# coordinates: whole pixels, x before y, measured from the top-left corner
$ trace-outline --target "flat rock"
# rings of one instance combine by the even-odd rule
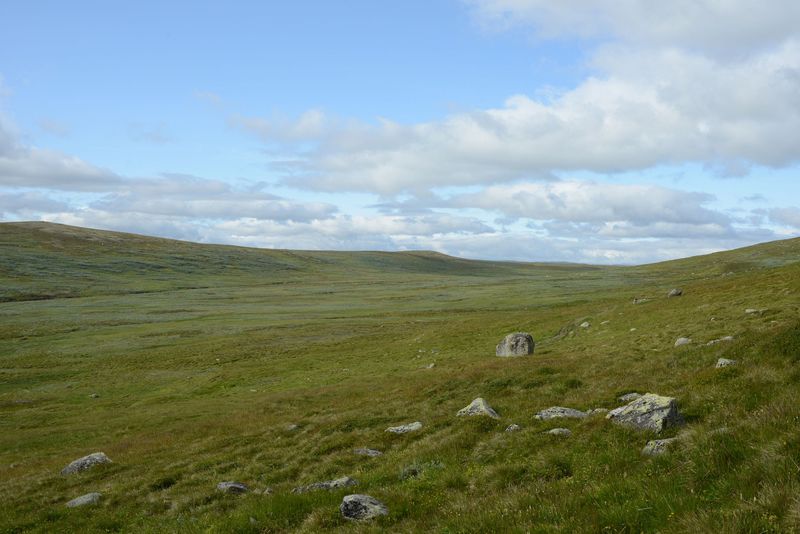
[[[97,452],[75,460],[62,469],[61,474],[64,475],[72,474],[86,470],[101,464],[112,463],[110,459],[102,452]]]
[[[482,415],[497,419],[501,418],[500,417],[485,399],[479,397],[475,399],[467,406],[458,411],[456,415],[459,416],[478,416]]]
[[[551,435],[552,435],[564,437],[568,437],[571,436],[571,432],[569,429],[565,428],[555,428],[544,432]]]
[[[735,360],[723,358],[719,358],[715,366],[715,368],[721,368],[733,366],[737,364],[737,361]]]
[[[562,407],[551,407],[538,412],[534,417],[537,419],[542,420],[546,420],[558,418],[583,418],[588,416],[587,413],[575,409]]]
[[[384,431],[396,434],[403,434],[411,432],[416,431],[422,428],[423,424],[418,421],[411,423],[402,425],[388,428]]]
[[[510,424],[505,430],[505,432],[515,432],[521,430],[521,429],[520,425],[516,424]]]
[[[693,341],[689,338],[683,337],[680,337],[675,341],[674,346],[677,347],[687,345],[691,343]]]
[[[535,342],[532,336],[527,333],[518,332],[507,335],[496,347],[496,355],[503,357],[523,356],[534,353]]]
[[[345,519],[358,521],[374,519],[379,516],[388,515],[388,508],[380,501],[368,495],[358,494],[352,494],[344,497],[340,507],[340,512]]]
[[[683,292],[682,289],[678,288],[674,288],[669,291],[667,295],[669,297],[678,297],[682,296]]]
[[[73,499],[66,503],[66,507],[72,508],[84,506],[89,505],[94,505],[98,504],[102,496],[102,494],[95,492],[89,493]]]
[[[346,476],[340,478],[327,481],[318,482],[305,486],[298,487],[293,489],[292,493],[300,494],[318,490],[327,490],[329,491],[354,486],[358,484],[356,480]]]
[[[378,450],[366,448],[356,448],[353,452],[358,455],[372,457],[380,456],[384,453]]]
[[[677,441],[677,438],[669,438],[665,439],[661,439],[648,441],[643,449],[642,448],[641,454],[647,456],[656,456],[664,454],[672,443]]]
[[[619,402],[630,402],[637,399],[641,397],[642,395],[636,392],[631,392],[618,397]]]
[[[233,481],[225,481],[217,483],[217,490],[223,492],[231,494],[241,494],[249,492],[249,487],[242,483]]]
[[[626,405],[615,409],[609,412],[606,417],[614,422],[631,428],[659,432],[665,428],[682,424],[683,420],[678,411],[677,402],[674,398],[648,393]]]

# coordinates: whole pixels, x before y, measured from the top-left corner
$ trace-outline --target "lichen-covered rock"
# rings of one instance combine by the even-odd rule
[[[675,342],[674,347],[678,347],[690,344],[693,341],[689,338],[683,337],[679,337]]]
[[[378,450],[366,448],[356,448],[353,452],[358,455],[372,457],[380,456],[384,453]]]
[[[475,399],[467,406],[457,412],[457,416],[474,416],[483,415],[497,419],[500,417],[492,407],[488,403],[485,399],[479,397]]]
[[[608,413],[606,417],[614,422],[631,428],[659,432],[665,428],[682,424],[683,419],[678,410],[677,402],[674,398],[648,393],[624,406],[615,409]]]
[[[520,430],[522,430],[521,429],[520,425],[516,424],[510,424],[505,430],[505,432],[516,432]]]
[[[717,368],[722,368],[736,365],[737,361],[735,360],[723,358],[719,358],[715,366]]]
[[[533,338],[529,333],[515,333],[509,334],[496,346],[496,355],[501,357],[522,356],[534,353],[535,343]]]
[[[571,432],[569,429],[565,428],[555,428],[550,430],[546,431],[547,434],[563,437],[567,437],[571,436]]]
[[[101,464],[112,463],[110,459],[102,452],[97,452],[75,460],[62,469],[61,474],[64,475],[72,474],[86,470]]]
[[[575,409],[562,407],[551,407],[538,412],[534,417],[537,419],[542,420],[546,420],[558,418],[583,418],[588,416],[587,413]]]
[[[369,520],[382,515],[388,515],[388,508],[380,501],[368,495],[356,494],[345,496],[340,507],[340,511],[343,517],[349,520]]]
[[[329,491],[353,486],[359,484],[356,480],[346,476],[337,479],[313,483],[309,485],[298,487],[293,489],[292,493],[299,494],[317,490],[327,490]]]
[[[654,456],[661,455],[666,453],[671,444],[677,441],[677,438],[668,438],[666,439],[661,439],[648,441],[644,448],[642,449],[641,454],[647,456]]]
[[[630,402],[637,399],[641,397],[642,395],[636,392],[632,392],[621,396],[617,398],[621,402]]]
[[[386,428],[386,432],[397,434],[404,434],[410,432],[416,431],[422,428],[423,424],[419,421],[394,427]]]
[[[231,494],[240,494],[247,493],[250,489],[244,484],[239,482],[231,481],[224,481],[217,484],[217,490],[223,492]]]
[[[669,291],[667,296],[670,297],[678,297],[682,296],[683,292],[682,289],[678,288],[674,288]]]
[[[86,494],[71,500],[65,504],[66,506],[72,508],[84,506],[89,505],[94,505],[98,504],[102,496],[102,494],[95,492]]]

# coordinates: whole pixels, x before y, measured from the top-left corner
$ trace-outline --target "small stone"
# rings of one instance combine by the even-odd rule
[[[98,504],[102,496],[102,494],[95,492],[86,494],[69,501],[66,504],[67,507],[72,508],[89,505],[94,505]]]
[[[683,337],[679,337],[675,342],[674,346],[677,347],[687,345],[691,343],[693,341],[689,338]]]
[[[500,417],[485,399],[479,397],[475,399],[467,406],[458,411],[456,415],[459,416],[471,416],[484,415],[492,418],[499,419]]]
[[[712,340],[710,341],[705,345],[710,346],[711,346],[721,342],[729,342],[734,340],[733,336],[724,336],[724,337],[717,339]]]
[[[735,360],[723,358],[719,358],[715,366],[715,368],[721,368],[733,366],[737,364],[737,361]]]
[[[386,432],[397,434],[404,434],[410,432],[416,431],[422,428],[422,423],[418,421],[411,423],[394,427],[390,427],[386,429]]]
[[[286,425],[286,431],[291,432],[293,432],[299,430],[300,426],[297,424],[293,423]]]
[[[632,332],[634,332],[638,329],[634,327],[632,329],[631,327],[629,331]]]
[[[217,484],[217,490],[223,492],[231,494],[241,494],[246,493],[250,490],[245,484],[239,482],[229,481],[224,481]]]
[[[534,417],[539,420],[546,420],[558,418],[583,418],[588,416],[587,413],[575,409],[562,407],[550,407],[537,413]]]
[[[435,363],[430,363],[424,367],[427,369],[432,369],[436,367]]]
[[[380,501],[368,495],[353,494],[345,496],[340,507],[340,511],[344,519],[361,521],[362,520],[370,520],[382,515],[388,515],[388,508]]]
[[[683,295],[682,289],[676,288],[669,290],[667,297],[679,297]]]
[[[89,398],[91,398],[95,399],[100,397],[100,395],[96,393],[93,393],[89,395]]]
[[[618,396],[618,401],[627,403],[637,399],[641,397],[642,395],[638,393],[634,392],[632,392],[623,395],[619,397]]]
[[[365,448],[358,448],[354,449],[354,453],[358,455],[366,456],[371,457],[377,457],[383,454],[381,451],[373,449]]]
[[[669,438],[665,439],[661,439],[648,441],[644,448],[642,449],[641,454],[647,456],[654,456],[661,455],[667,452],[668,447],[673,443],[677,441],[677,438]]]
[[[63,469],[60,474],[65,475],[72,474],[86,470],[101,464],[112,463],[105,453],[101,452],[96,452],[73,461]]]
[[[650,299],[646,298],[633,298],[633,304],[639,304],[647,302]]]
[[[759,314],[767,310],[765,309],[760,309],[748,308],[746,309],[745,310],[745,314]]]
[[[567,437],[571,436],[571,432],[569,429],[565,428],[555,428],[550,430],[546,431],[547,434],[563,437]]]
[[[683,424],[683,419],[678,410],[677,402],[674,398],[648,393],[624,406],[615,409],[609,412],[606,417],[616,423],[621,425],[640,430],[651,430],[655,432],[659,432],[668,427]]]
[[[590,323],[587,321],[585,321],[578,325],[582,328],[588,328],[590,327]]]
[[[533,338],[530,334],[521,332],[509,334],[496,346],[496,355],[503,357],[522,356],[532,354],[535,348],[535,342]]]
[[[522,430],[521,429],[520,425],[516,424],[510,424],[505,430],[505,432],[516,432],[520,430]]]
[[[292,493],[300,494],[318,490],[327,490],[329,491],[357,485],[359,483],[354,479],[346,476],[337,479],[326,481],[313,483],[309,485],[298,487],[293,489]]]

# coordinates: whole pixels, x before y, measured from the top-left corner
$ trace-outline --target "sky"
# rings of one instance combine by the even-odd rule
[[[0,21],[0,221],[39,220],[202,242],[291,249],[384,250],[432,250],[467,258],[619,264],[639,264],[706,253],[800,235],[800,2],[789,0],[410,0],[395,2],[355,0],[109,2],[29,0],[4,4]]]

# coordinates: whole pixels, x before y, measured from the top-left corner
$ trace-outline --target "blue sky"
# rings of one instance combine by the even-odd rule
[[[431,0],[394,3],[369,1],[223,2],[19,2],[5,7],[0,22],[0,220],[44,220],[207,242],[286,248],[343,249],[431,249],[466,257],[608,263],[637,263],[692,255],[800,234],[800,7],[789,1],[709,0],[658,5],[645,1]]]

